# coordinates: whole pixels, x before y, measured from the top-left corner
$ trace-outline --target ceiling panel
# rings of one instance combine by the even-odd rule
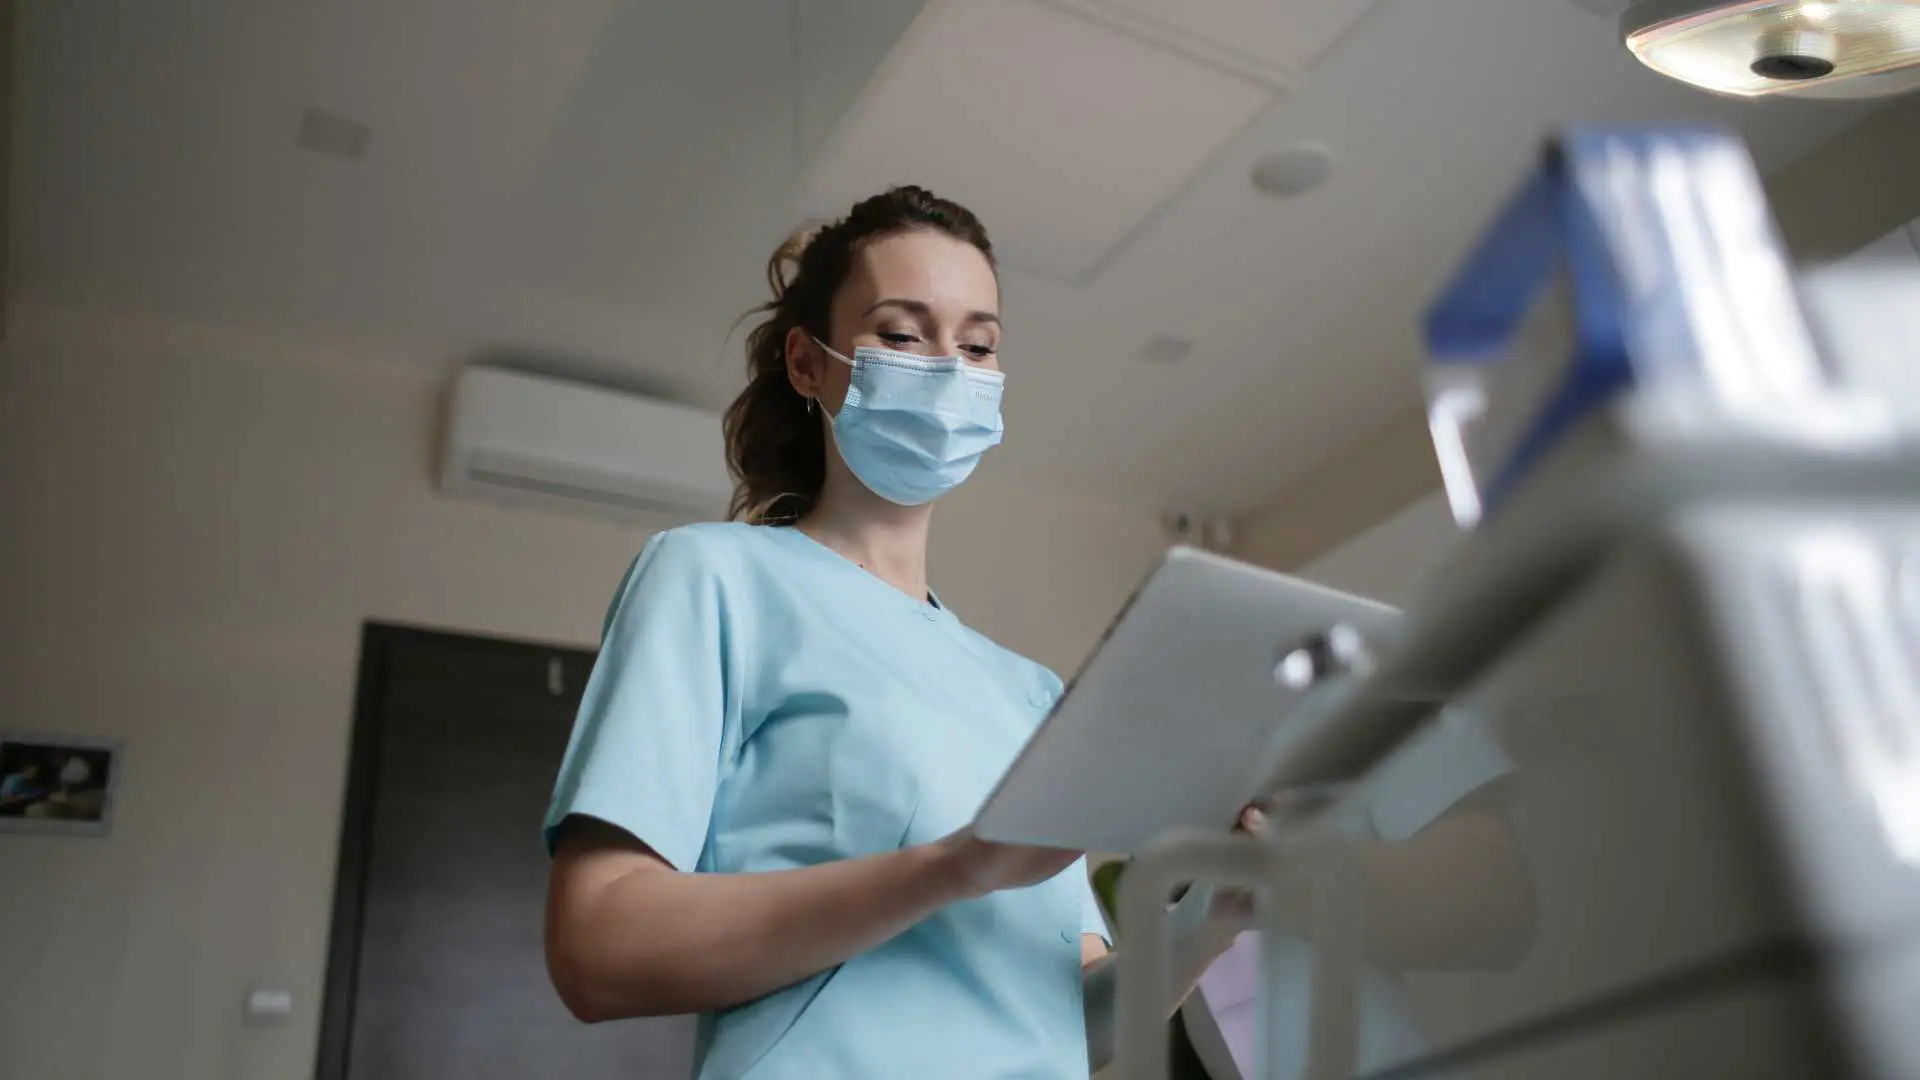
[[[808,164],[800,180],[801,202],[810,215],[835,215],[862,196],[894,183],[921,183],[964,202],[992,224],[1005,263],[1058,280],[1085,281],[1156,208],[1171,196],[1239,129],[1274,102],[1276,93],[1255,81],[1054,5],[1026,0],[937,0],[925,9]]]
[[[1293,85],[1376,5],[1376,0],[1049,0],[1064,7],[1098,13],[1153,40],[1186,50],[1226,67],[1238,69],[1283,90]]]

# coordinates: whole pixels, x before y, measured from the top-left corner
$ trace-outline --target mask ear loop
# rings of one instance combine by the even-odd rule
[[[827,345],[818,338],[809,335],[816,346],[831,357],[850,367],[856,366],[853,361]],[[814,414],[818,403],[817,395],[809,395],[807,399],[809,416]],[[829,423],[831,427],[833,417],[828,414]]]

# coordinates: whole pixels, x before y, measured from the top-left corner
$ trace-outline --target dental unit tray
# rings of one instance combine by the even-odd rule
[[[1696,1078],[1899,1080],[1920,1073],[1920,775],[1920,459],[1910,358],[1835,349],[1874,336],[1808,332],[1805,312],[1846,282],[1804,289],[1773,232],[1751,163],[1734,139],[1707,132],[1601,132],[1560,138],[1437,304],[1428,326],[1436,357],[1434,435],[1457,516],[1477,526],[1373,663],[1311,680],[1270,736],[1267,787],[1333,793],[1327,810],[1282,823],[1265,842],[1210,829],[1171,831],[1140,847],[1119,884],[1123,946],[1114,1073],[1123,1080],[1166,1076],[1167,895],[1186,883],[1235,884],[1311,897],[1304,927],[1284,924],[1278,905],[1260,905],[1262,972],[1280,972],[1285,949],[1310,950],[1310,987],[1288,999],[1266,994],[1256,1068],[1240,1080]],[[1370,944],[1425,931],[1423,919],[1372,908],[1363,856],[1377,840],[1341,831],[1446,771],[1446,732],[1462,719],[1497,744],[1513,768],[1504,814],[1533,899],[1519,957],[1460,969],[1387,968]],[[1404,1025],[1382,1027],[1380,1004],[1398,994]]]
[[[1711,131],[1625,131],[1576,130],[1550,143],[1540,168],[1511,198],[1426,316],[1428,418],[1449,501],[1463,527],[1497,512],[1548,456],[1741,437],[1847,451],[1887,445],[1898,438],[1904,398],[1870,382],[1875,372],[1821,351],[1804,317],[1795,279],[1750,159],[1738,137]],[[1588,447],[1570,452],[1566,445],[1584,431]]]

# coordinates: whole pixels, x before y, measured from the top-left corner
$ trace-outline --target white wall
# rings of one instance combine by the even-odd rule
[[[1401,607],[1414,601],[1423,583],[1455,549],[1464,535],[1455,524],[1443,494],[1436,492],[1413,503],[1294,572],[1309,579]]]
[[[0,835],[0,1057],[7,1077],[217,1080],[311,1076],[360,622],[372,618],[559,642],[593,643],[607,598],[647,529],[445,500],[429,489],[440,380],[357,348],[351,356],[190,327],[20,306],[0,359],[0,726],[125,738],[127,764],[111,837],[93,840]],[[1012,490],[989,478],[943,506],[932,569],[944,596],[981,629],[1055,667],[1072,667],[1164,544],[1152,514],[1093,501]],[[296,1018],[283,1029],[242,1029],[242,993],[254,980],[295,990]]]
[[[1381,521],[1439,488],[1441,481],[1422,404],[1415,403],[1399,411],[1376,428],[1360,434],[1296,477],[1263,505],[1243,515],[1236,530],[1234,553],[1243,559],[1286,572],[1294,572]]]

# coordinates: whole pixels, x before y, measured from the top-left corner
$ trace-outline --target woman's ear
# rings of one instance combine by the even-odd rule
[[[795,391],[804,398],[817,399],[821,389],[822,363],[825,359],[806,330],[796,326],[789,330],[784,344],[787,372],[790,383]]]

